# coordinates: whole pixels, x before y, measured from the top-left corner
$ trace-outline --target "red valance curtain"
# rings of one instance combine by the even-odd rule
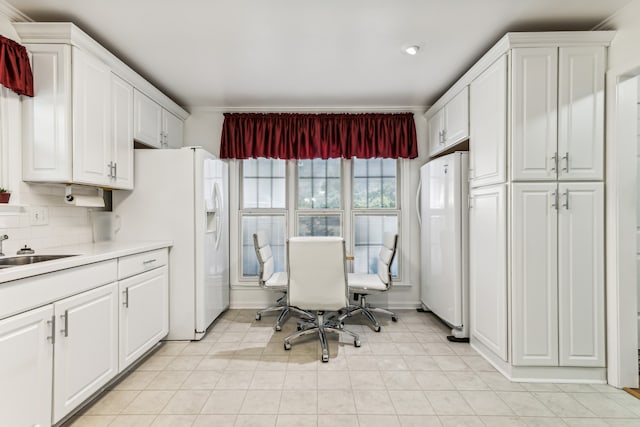
[[[25,47],[14,41],[0,35],[0,84],[12,90],[18,94],[32,96],[34,95],[33,86],[33,77],[27,52]]]
[[[244,159],[261,157],[282,159],[345,158],[417,158],[417,142],[414,118],[412,113],[315,114],[272,113],[225,113],[221,141],[220,158]]]

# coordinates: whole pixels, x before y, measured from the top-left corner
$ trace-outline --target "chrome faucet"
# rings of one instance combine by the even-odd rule
[[[2,241],[7,240],[9,238],[8,235],[4,234],[6,235],[0,235],[0,256],[4,256],[4,253],[2,253]]]

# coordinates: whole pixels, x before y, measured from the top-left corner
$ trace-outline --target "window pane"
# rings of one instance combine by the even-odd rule
[[[341,236],[341,226],[340,215],[300,215],[298,218],[298,236]]]
[[[286,201],[285,172],[285,167],[286,163],[284,160],[268,159],[248,159],[243,161],[243,203],[242,207],[245,209],[258,208],[285,208]]]
[[[397,206],[397,167],[396,160],[392,159],[354,159],[353,164],[354,175],[353,178],[353,207],[359,209],[371,208],[374,209],[395,209]]]
[[[392,232],[397,233],[398,227],[398,219],[396,215],[357,215],[355,218],[354,273],[377,274],[377,262],[379,253],[382,246],[384,232]],[[392,275],[397,277],[397,255],[392,264]]]
[[[340,159],[329,159],[327,160],[317,159],[311,160],[303,160],[298,162],[298,209],[339,209],[341,206],[341,190]]]
[[[268,215],[260,216],[248,215],[242,217],[242,275],[245,277],[257,276],[259,272],[259,267],[253,242],[253,234],[259,231],[264,231],[267,233],[274,257],[275,265],[275,271],[284,271],[285,249],[285,219],[284,215]]]

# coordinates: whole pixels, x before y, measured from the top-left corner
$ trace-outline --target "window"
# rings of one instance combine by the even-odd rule
[[[353,209],[366,208],[396,208],[396,188],[397,164],[395,159],[354,159],[353,162]]]
[[[340,159],[314,159],[312,160],[301,160],[297,162],[298,169],[297,178],[297,208],[296,212],[297,218],[297,236],[342,236],[342,187],[341,170],[342,164]]]
[[[242,162],[242,203],[240,215],[242,250],[241,277],[256,277],[259,273],[259,267],[253,242],[253,234],[259,231],[265,231],[269,238],[275,262],[275,271],[285,271],[286,213],[286,162],[282,160],[260,159],[249,159]]]

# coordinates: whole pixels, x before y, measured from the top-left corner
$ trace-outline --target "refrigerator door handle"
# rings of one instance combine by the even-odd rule
[[[421,195],[421,188],[422,184],[421,179],[419,179],[418,188],[417,187],[416,198],[416,212],[419,225],[422,227],[422,223],[420,211]]]
[[[222,231],[222,207],[223,209],[220,193],[219,185],[216,181],[213,188],[213,199],[216,218],[216,235],[215,248],[218,249],[220,244]]]

